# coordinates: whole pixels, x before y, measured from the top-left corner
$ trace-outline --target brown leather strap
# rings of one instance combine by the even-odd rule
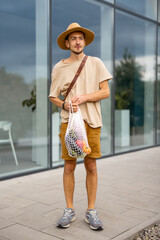
[[[64,101],[65,101],[67,97],[75,83],[83,68],[85,64],[88,57],[88,56],[85,55],[76,73],[70,85],[69,86],[68,91],[67,89],[66,95],[64,99]]]

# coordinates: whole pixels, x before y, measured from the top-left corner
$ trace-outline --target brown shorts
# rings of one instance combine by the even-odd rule
[[[85,121],[85,124],[88,140],[89,145],[91,149],[91,153],[86,156],[92,158],[97,158],[101,157],[101,150],[100,141],[101,127],[95,128],[91,128]],[[68,153],[67,149],[65,145],[65,135],[68,124],[69,123],[61,123],[60,132],[59,136],[61,141],[61,147],[62,153],[61,158],[65,160],[75,160],[77,159],[69,156]]]

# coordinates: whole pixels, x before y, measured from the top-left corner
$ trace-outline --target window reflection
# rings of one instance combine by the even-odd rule
[[[151,0],[134,0],[134,4],[133,2],[132,5],[130,0],[116,0],[116,4],[122,7],[139,14],[155,20],[157,20],[157,1]]]
[[[158,29],[158,64],[157,69],[158,73],[157,74],[158,78],[158,82],[157,95],[158,96],[157,103],[157,129],[158,127],[157,132],[157,143],[160,144],[160,26]]]
[[[160,23],[160,0],[158,0],[158,20]]]
[[[47,167],[48,162],[47,155],[47,5],[45,0],[13,0],[1,0],[0,9],[0,30],[1,34],[0,41],[0,98],[1,96],[0,106],[0,176],[5,176]],[[8,142],[3,142],[11,135]],[[29,100],[23,105],[24,100]],[[43,154],[39,152],[43,148]]]
[[[115,118],[115,142],[116,152],[147,146],[154,144],[154,93],[155,71],[155,67],[156,25],[152,23],[148,22],[121,12],[122,11],[117,11],[116,24],[116,65],[115,70],[116,90],[115,101],[116,105]]]
[[[104,0],[107,2],[114,3],[114,0]]]

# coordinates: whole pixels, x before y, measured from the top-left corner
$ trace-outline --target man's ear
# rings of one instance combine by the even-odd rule
[[[69,47],[69,41],[67,40],[65,40],[65,44],[68,49]]]

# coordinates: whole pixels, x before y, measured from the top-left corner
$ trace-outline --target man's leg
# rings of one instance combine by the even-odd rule
[[[88,208],[86,212],[85,220],[89,225],[90,223],[90,228],[94,230],[102,230],[103,228],[103,224],[99,218],[98,217],[97,212],[95,209],[95,205],[97,189],[97,172],[96,159],[86,157],[84,163],[85,163],[86,173],[87,173],[86,178],[86,184],[88,199]]]
[[[63,178],[64,192],[67,206],[64,210],[63,216],[61,217],[57,223],[57,227],[63,228],[67,228],[71,225],[69,224],[75,220],[75,213],[73,205],[73,198],[75,181],[74,178],[74,172],[76,165],[76,160],[65,160],[64,171]]]
[[[73,208],[71,209],[75,208],[73,206],[73,197],[75,184],[74,173],[76,165],[76,160],[65,160],[64,170],[63,179],[64,192],[67,206],[67,208]]]
[[[86,186],[88,198],[88,210],[90,209],[94,209],[95,207],[96,196],[97,190],[97,181],[98,177],[97,176],[97,172],[96,159],[92,158],[85,157],[84,162],[86,170]]]

